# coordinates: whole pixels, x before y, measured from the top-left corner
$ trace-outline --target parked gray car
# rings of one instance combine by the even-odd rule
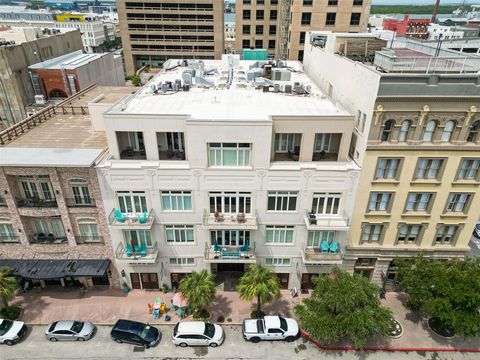
[[[63,320],[51,323],[47,328],[45,332],[47,339],[54,342],[58,341],[67,340],[83,341],[88,340],[94,336],[96,329],[95,325],[89,322],[84,322],[68,320]]]

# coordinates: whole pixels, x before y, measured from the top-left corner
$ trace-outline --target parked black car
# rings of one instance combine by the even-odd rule
[[[127,320],[119,319],[116,323],[112,329],[110,334],[112,339],[118,343],[131,343],[131,344],[143,346],[147,348],[154,346],[160,341],[161,337],[160,331],[156,328],[150,325],[139,322]]]

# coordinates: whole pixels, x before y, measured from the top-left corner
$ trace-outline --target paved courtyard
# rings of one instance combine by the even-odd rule
[[[23,311],[22,319],[29,324],[46,324],[59,319],[70,319],[87,320],[99,325],[110,325],[120,318],[132,319],[153,324],[168,324],[163,317],[154,320],[148,311],[148,304],[153,302],[158,295],[168,305],[174,293],[164,294],[158,291],[151,291],[135,290],[126,294],[118,290],[106,289],[96,289],[83,293],[78,290],[65,290],[61,289],[57,291],[43,290],[38,292],[34,290],[16,297],[13,302],[22,307]],[[480,337],[469,339],[463,339],[459,337],[449,340],[441,338],[430,332],[426,326],[424,321],[418,314],[409,312],[404,306],[406,294],[391,292],[386,294],[386,300],[382,300],[383,304],[391,308],[395,315],[396,319],[400,321],[404,328],[404,335],[398,339],[375,338],[368,341],[366,346],[389,348],[433,348],[452,349],[456,348],[471,349],[480,349]],[[219,315],[226,319],[230,317],[231,321],[224,324],[240,324],[255,307],[255,302],[249,302],[241,300],[236,292],[228,291],[218,291],[216,300],[209,308],[212,322],[216,322]],[[282,291],[281,297],[272,303],[263,306],[263,310],[269,314],[281,314],[285,316],[292,316],[294,306],[302,301],[306,295],[302,294],[292,300],[289,291]],[[181,319],[171,310],[167,313],[173,317],[170,323],[175,323]],[[350,346],[346,342],[333,345]]]

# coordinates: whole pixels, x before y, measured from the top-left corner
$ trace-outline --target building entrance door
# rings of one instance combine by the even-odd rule
[[[313,283],[314,278],[318,277],[320,275],[318,274],[304,273],[306,274],[302,274],[301,287],[301,289],[313,289],[314,287],[314,281]]]
[[[289,288],[288,286],[289,284],[289,274],[287,273],[277,273],[277,277],[278,277],[281,288],[285,290]]]
[[[159,289],[158,277],[156,273],[141,273],[140,276],[141,276],[142,288],[145,289]]]
[[[132,286],[132,289],[141,289],[141,286],[140,277],[138,273],[130,273],[131,282]]]

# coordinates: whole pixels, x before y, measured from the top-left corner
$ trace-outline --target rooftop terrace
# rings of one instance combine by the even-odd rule
[[[220,60],[189,61],[171,60],[165,63],[164,68],[141,90],[134,95],[118,103],[106,113],[111,114],[166,115],[186,115],[190,120],[225,121],[269,121],[271,116],[347,116],[351,114],[330,101],[304,72],[301,63],[295,61],[269,62],[263,61],[240,61],[237,57],[229,55]]]

